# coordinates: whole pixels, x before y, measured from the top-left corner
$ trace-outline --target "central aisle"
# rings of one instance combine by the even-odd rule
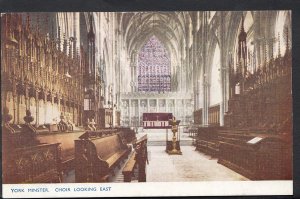
[[[159,141],[161,143],[165,143],[166,135],[166,130],[144,130],[143,135],[145,132],[148,136],[148,145],[149,163],[146,168],[147,178],[147,182],[166,182],[171,181],[175,182],[192,181],[225,181],[244,180],[248,180],[248,179],[222,165],[217,163],[217,159],[211,159],[211,157],[197,151],[195,151],[195,147],[189,144],[192,140],[187,133],[181,133],[181,140],[183,143],[183,147],[181,145],[182,155],[168,155],[165,151],[165,144],[157,145],[158,144],[152,145],[152,143]],[[169,141],[171,138],[171,131],[169,135]]]

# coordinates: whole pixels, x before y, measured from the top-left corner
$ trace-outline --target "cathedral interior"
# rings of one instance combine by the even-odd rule
[[[269,11],[189,11],[155,12],[77,12],[9,13],[1,14],[1,90],[3,183],[19,183],[144,182],[230,180],[292,180],[292,56],[291,11]]]

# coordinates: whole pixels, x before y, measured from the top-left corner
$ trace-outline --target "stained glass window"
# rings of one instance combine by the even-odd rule
[[[144,45],[139,53],[138,60],[138,91],[157,92],[161,92],[170,91],[170,83],[171,79],[170,72],[170,60],[169,55],[167,51],[161,42],[153,35],[145,45]]]

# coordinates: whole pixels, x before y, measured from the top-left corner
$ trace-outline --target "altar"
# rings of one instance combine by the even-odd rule
[[[171,127],[169,124],[169,120],[173,118],[173,114],[171,113],[143,113],[143,128],[146,129],[170,129]]]

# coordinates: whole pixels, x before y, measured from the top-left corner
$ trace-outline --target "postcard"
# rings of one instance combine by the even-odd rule
[[[292,10],[242,10],[238,11],[170,11],[80,12],[1,12],[1,59],[2,167],[3,197],[9,198],[147,196],[217,196],[240,195],[293,195],[293,140],[292,61]]]

